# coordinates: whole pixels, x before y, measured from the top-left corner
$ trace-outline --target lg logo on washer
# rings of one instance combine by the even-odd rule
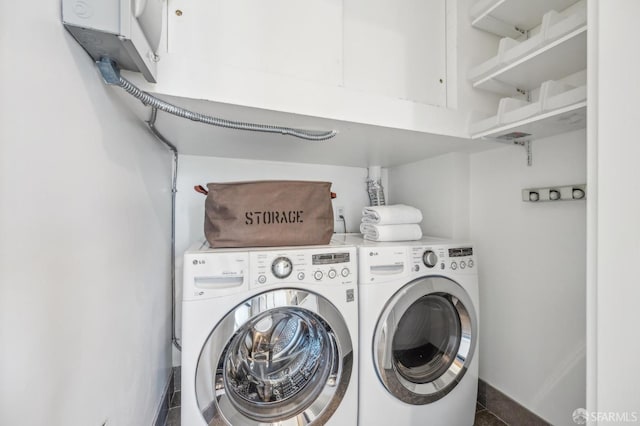
[[[380,254],[377,252],[369,252],[369,255],[372,256],[377,256]]]

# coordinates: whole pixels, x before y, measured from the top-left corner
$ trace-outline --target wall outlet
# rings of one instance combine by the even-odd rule
[[[345,213],[344,211],[344,207],[342,206],[338,206],[336,207],[335,216],[335,220],[339,220],[342,215],[343,218]]]

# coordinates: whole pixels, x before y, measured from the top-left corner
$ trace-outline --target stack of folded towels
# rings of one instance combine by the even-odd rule
[[[376,241],[398,241],[417,240],[422,237],[422,230],[418,224],[422,221],[423,216],[419,209],[407,205],[397,204],[398,205],[378,206],[365,207],[362,212],[362,218],[360,230],[365,239]]]

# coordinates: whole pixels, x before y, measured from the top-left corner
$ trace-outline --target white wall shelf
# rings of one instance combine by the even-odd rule
[[[485,133],[499,127],[508,126],[515,122],[521,122],[527,119],[535,120],[545,113],[557,111],[580,103],[586,101],[586,85],[582,85],[577,87],[566,83],[550,80],[543,83],[537,93],[536,99],[533,101],[508,97],[501,99],[498,107],[497,114],[471,123],[470,128],[470,134],[476,134]]]
[[[512,144],[527,140],[538,139],[576,130],[578,130],[586,127],[586,100],[509,124],[471,135],[473,139],[488,139],[500,142]]]
[[[523,91],[528,91],[539,87],[544,81],[557,79],[577,72],[586,68],[587,26],[585,25],[572,32],[552,42],[513,62],[508,64],[485,77],[473,83],[473,87],[507,96],[514,96],[521,95]]]
[[[472,26],[479,29],[504,37],[518,38],[526,31],[530,30],[540,24],[543,14],[551,9],[562,10],[577,2],[575,0],[478,0],[471,9]]]

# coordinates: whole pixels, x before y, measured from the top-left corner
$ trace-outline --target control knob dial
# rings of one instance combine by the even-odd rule
[[[286,257],[277,257],[273,262],[271,268],[273,275],[278,278],[281,279],[287,278],[292,272],[293,267],[292,263],[290,259]]]
[[[438,260],[436,253],[431,250],[426,250],[423,254],[423,262],[428,268],[432,268],[437,264]]]

